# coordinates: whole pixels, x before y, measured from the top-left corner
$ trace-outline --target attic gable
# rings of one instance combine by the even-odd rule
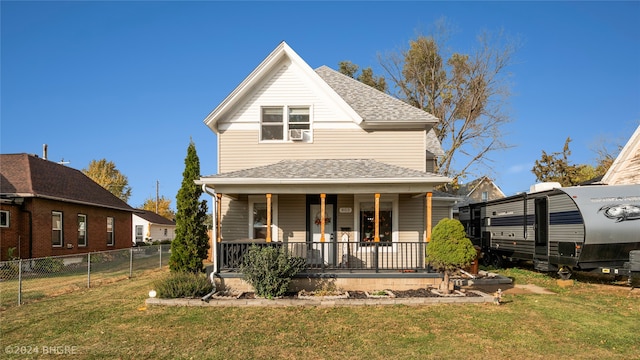
[[[259,87],[267,83],[270,78],[276,75],[283,66],[291,66],[299,77],[328,101],[332,103],[332,106],[345,114],[356,123],[362,122],[361,116],[353,109],[317,74],[286,43],[282,42],[250,73],[248,77],[243,80],[241,84],[237,87],[204,119],[204,123],[214,132],[218,133],[218,123],[231,115],[237,107],[248,101],[249,97],[257,91]]]
[[[603,177],[601,183],[610,185],[623,184],[636,184],[640,183],[640,125],[638,127],[611,166]]]

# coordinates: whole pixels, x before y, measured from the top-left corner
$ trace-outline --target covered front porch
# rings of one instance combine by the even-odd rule
[[[273,164],[268,177],[259,168],[201,178],[199,182],[205,191],[214,196],[213,271],[219,278],[241,278],[239,270],[245,254],[251,246],[276,246],[284,249],[292,256],[305,258],[306,268],[301,277],[308,279],[381,279],[437,279],[439,274],[431,272],[424,259],[432,227],[439,219],[451,217],[455,198],[433,191],[434,186],[447,182],[447,178],[437,175],[384,164],[371,160],[361,161],[335,160],[323,162],[319,176],[311,177],[308,168],[304,178],[294,173],[284,177],[285,171],[277,166],[291,168],[290,161]],[[352,176],[321,176],[327,174],[347,173]],[[340,171],[331,171],[332,166],[340,166]]]

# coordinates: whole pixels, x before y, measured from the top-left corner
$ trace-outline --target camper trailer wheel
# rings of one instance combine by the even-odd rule
[[[497,254],[491,254],[491,264],[494,268],[499,269],[500,269],[504,267],[504,261],[501,255]]]
[[[558,271],[557,273],[562,280],[567,280],[571,277],[572,273],[571,268],[570,268],[566,266],[562,266]]]

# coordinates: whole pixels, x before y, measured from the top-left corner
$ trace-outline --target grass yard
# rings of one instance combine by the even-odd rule
[[[501,306],[489,304],[408,306],[251,308],[211,307],[201,308],[144,306],[144,301],[154,281],[164,275],[167,270],[151,270],[136,277],[52,297],[47,296],[22,306],[12,306],[0,311],[1,358],[51,358],[51,353],[72,355],[68,358],[177,359],[448,359],[473,358],[510,359],[522,358],[603,359],[640,359],[640,295],[626,287],[578,281],[572,288],[558,289],[554,279],[526,270],[506,270],[501,273],[515,279],[516,284],[536,284],[555,291],[556,295],[506,293]]]

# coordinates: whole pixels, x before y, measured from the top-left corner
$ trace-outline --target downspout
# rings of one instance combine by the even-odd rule
[[[217,212],[218,207],[217,206],[218,197],[216,192],[211,192],[206,184],[202,184],[202,191],[212,197],[213,206],[212,211],[212,219],[212,247],[213,273],[215,274],[219,273],[218,262],[218,253],[217,222],[216,220],[218,215]]]

